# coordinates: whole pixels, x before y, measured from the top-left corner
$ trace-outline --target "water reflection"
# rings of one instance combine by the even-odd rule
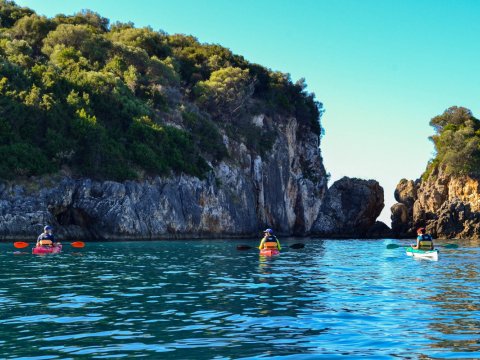
[[[433,318],[429,328],[434,332],[442,335],[432,337],[431,347],[445,351],[450,350],[460,357],[465,356],[459,353],[480,352],[480,322],[479,318],[480,310],[479,274],[478,269],[478,245],[474,248],[466,248],[464,242],[461,253],[461,266],[451,258],[447,258],[442,272],[438,274],[444,280],[435,282],[436,293],[425,300],[431,302],[435,310]]]

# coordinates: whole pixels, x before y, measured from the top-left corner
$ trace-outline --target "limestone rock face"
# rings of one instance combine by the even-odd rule
[[[380,214],[384,206],[384,191],[377,181],[371,180],[366,180],[344,177],[334,183],[328,191],[321,208],[319,216],[313,228],[313,233],[325,237],[366,237],[368,232],[372,227]]]
[[[399,203],[403,203],[410,207],[412,206],[417,196],[417,186],[418,184],[411,180],[402,179],[397,186],[394,194],[395,198]]]
[[[344,178],[338,181],[327,191],[327,176],[320,153],[318,135],[301,126],[294,117],[274,120],[264,115],[252,118],[252,123],[259,128],[268,127],[276,131],[276,140],[271,151],[260,154],[248,149],[246,145],[230,138],[225,133],[223,138],[229,154],[227,160],[212,165],[212,169],[204,179],[183,175],[151,178],[147,180],[118,182],[87,179],[75,179],[70,176],[31,179],[22,183],[0,182],[0,239],[34,239],[46,223],[54,226],[58,236],[63,239],[143,239],[259,236],[264,227],[274,228],[279,235],[314,235],[339,237],[364,237],[375,222],[383,207],[383,190],[376,181]]]
[[[398,184],[395,196],[399,203],[392,206],[392,229],[397,236],[414,236],[417,227],[426,227],[428,231],[438,238],[480,238],[480,180],[467,176],[450,176],[440,170],[435,172],[425,181],[408,182],[411,186],[406,186],[407,181],[403,180]],[[405,212],[407,216],[405,221]]]
[[[309,233],[318,215],[327,187],[327,178],[319,148],[319,136],[302,128],[295,118],[283,118],[275,122],[276,140],[271,151],[262,155],[249,150],[244,144],[224,136],[224,141],[229,153],[228,159],[212,166],[212,170],[205,179],[182,175],[138,181],[127,181],[122,183],[111,181],[95,181],[91,179],[75,179],[65,176],[52,182],[44,179],[34,179],[22,184],[0,182],[0,238],[7,239],[33,237],[40,232],[45,224],[53,225],[60,237],[76,239],[116,239],[236,236],[246,236],[259,235],[259,231],[266,227],[273,227],[279,234],[300,235]],[[256,127],[272,126],[273,120],[265,116],[257,116],[254,120]]]

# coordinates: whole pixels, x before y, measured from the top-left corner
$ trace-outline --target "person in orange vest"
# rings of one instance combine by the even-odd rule
[[[53,228],[48,225],[44,227],[44,232],[38,236],[36,246],[46,246],[50,247],[55,245],[55,238],[53,234]]]
[[[273,234],[273,230],[269,228],[264,231],[264,236],[261,241],[259,247],[260,250],[265,249],[269,249],[276,248],[277,250],[281,250],[281,246],[279,241],[277,237]]]

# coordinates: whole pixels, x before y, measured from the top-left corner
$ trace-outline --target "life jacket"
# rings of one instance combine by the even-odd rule
[[[52,240],[47,239],[43,239],[39,241],[39,244],[42,246],[52,246],[53,244]]]
[[[277,250],[278,248],[277,243],[275,242],[265,242],[264,245],[264,249],[273,250],[273,249]]]
[[[55,239],[53,235],[53,234],[42,233],[38,238],[37,240],[40,246],[52,246]]]
[[[270,249],[268,250],[274,249],[278,250],[278,240],[275,235],[270,235],[266,240],[264,244],[264,249]]]
[[[427,234],[424,234],[418,237],[419,242],[418,243],[418,249],[421,250],[434,250],[432,238],[431,236]]]

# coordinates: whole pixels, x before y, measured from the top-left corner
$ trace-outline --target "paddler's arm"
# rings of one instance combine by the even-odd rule
[[[266,240],[266,237],[262,238],[262,239],[258,248],[261,250],[263,249],[264,244]]]
[[[412,248],[414,249],[418,249],[419,247],[419,238],[417,237],[416,245],[413,245],[412,243]]]

